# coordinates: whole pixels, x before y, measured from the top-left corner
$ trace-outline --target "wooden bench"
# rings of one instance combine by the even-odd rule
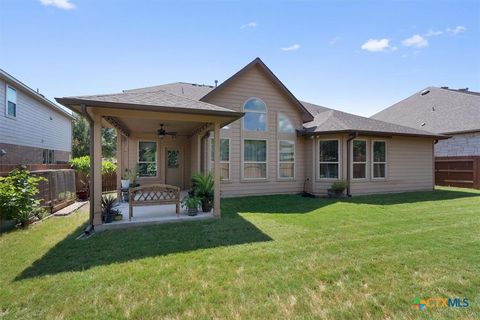
[[[129,190],[129,220],[131,220],[133,216],[133,206],[147,206],[151,205],[172,204],[176,204],[176,213],[178,217],[180,210],[180,188],[175,186],[170,185],[158,184],[151,184],[133,188]]]

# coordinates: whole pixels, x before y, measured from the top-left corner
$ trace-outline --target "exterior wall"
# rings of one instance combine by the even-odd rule
[[[43,163],[43,149],[39,148],[17,145],[10,144],[0,143],[0,149],[6,150],[7,154],[0,159],[0,164],[39,164]],[[54,150],[54,158],[52,163],[65,163],[69,161],[70,157],[70,152],[61,150]]]
[[[12,155],[13,158],[20,159],[25,163],[33,163],[38,160],[37,150],[48,149],[55,150],[60,156],[62,162],[64,159],[63,153],[71,154],[72,127],[71,120],[62,114],[43,104],[24,92],[18,87],[13,84],[8,83],[17,90],[17,114],[16,118],[9,118],[5,116],[6,92],[6,82],[0,79],[0,143],[19,146],[13,151],[30,150],[26,153]],[[26,149],[20,148],[20,146],[33,148],[37,151],[30,151],[34,149]],[[36,156],[30,160],[29,156]],[[43,158],[41,156],[40,163]]]
[[[383,138],[375,137],[364,137],[360,136],[358,139],[367,140],[367,178],[360,180],[352,180],[351,185],[351,195],[386,193],[401,192],[426,190],[431,191],[434,187],[433,141],[431,139],[402,137]],[[372,157],[372,140],[382,140],[386,141],[387,156],[386,175],[385,179],[371,179]],[[326,180],[318,178],[318,142],[315,142],[315,154],[312,158],[315,162],[314,166],[315,170],[315,177],[309,177],[315,182],[313,186],[313,194],[318,195],[325,195],[328,189],[335,180]],[[321,137],[311,138],[317,141],[320,139],[340,139],[341,148],[341,152],[340,156],[341,160],[340,179],[347,179],[347,135],[326,135]],[[307,166],[310,165],[307,157]]]
[[[435,156],[441,157],[456,156],[471,156],[480,155],[480,131],[477,132],[453,135],[451,138],[444,140],[440,140],[435,146]]]
[[[302,120],[300,110],[269,80],[259,68],[254,67],[232,82],[220,92],[211,97],[207,102],[228,108],[242,113],[245,101],[253,97],[263,100],[267,106],[267,132],[262,133],[242,131],[242,118],[229,125],[229,129],[222,129],[221,138],[230,138],[230,179],[222,182],[221,192],[224,197],[235,196],[297,193],[302,192],[304,187],[305,173],[304,159],[305,151],[305,139],[296,137],[296,134],[283,134],[277,133],[278,112],[285,114],[290,120],[296,129],[302,129]],[[267,139],[267,179],[259,180],[242,180],[242,147],[244,138],[255,138]],[[278,140],[295,140],[295,178],[288,180],[279,179],[277,175],[278,147]]]

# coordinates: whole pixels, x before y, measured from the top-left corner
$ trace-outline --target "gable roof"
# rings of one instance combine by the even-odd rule
[[[390,122],[402,125],[438,133],[444,133],[448,134],[452,133],[480,131],[480,93],[462,90],[455,90],[446,88],[428,87],[407,98],[372,116],[371,118]]]
[[[449,137],[425,131],[399,125],[382,121],[372,119],[351,114],[336,110],[332,109],[318,113],[315,117],[314,120],[303,125],[305,129],[301,133],[305,135],[335,133],[356,133],[370,135],[389,135],[410,136],[443,139]]]
[[[313,120],[313,117],[307,109],[288,89],[275,75],[263,62],[260,58],[257,57],[243,68],[222,83],[217,87],[212,90],[199,100],[205,101],[220,91],[237,78],[249,70],[256,66],[260,67],[270,79],[281,91],[285,93],[288,98],[292,103],[298,107],[303,116],[303,121],[309,121]]]
[[[49,100],[42,95],[31,88],[2,69],[0,69],[0,78],[5,80],[6,82],[14,85],[20,88],[36,100],[42,103],[55,111],[68,118],[72,120],[76,118],[66,110]]]
[[[197,84],[195,83],[177,82],[171,83],[143,88],[124,90],[122,92],[131,93],[150,92],[159,91],[163,91],[196,100],[199,100],[207,94],[214,89],[214,86]]]
[[[83,96],[56,98],[57,102],[61,103],[64,105],[74,107],[82,104],[99,106],[104,107],[119,107],[142,110],[146,107],[151,110],[174,112],[183,113],[210,114],[230,116],[238,117],[244,114],[226,108],[196,100],[176,95],[165,91],[158,90],[154,91],[126,92],[111,94]]]

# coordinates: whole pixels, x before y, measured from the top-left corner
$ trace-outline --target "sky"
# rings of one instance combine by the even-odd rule
[[[118,92],[122,90],[179,81],[210,84],[217,80],[221,83],[256,57],[260,57],[298,99],[368,117],[428,86],[446,86],[480,91],[480,0],[471,1],[229,1],[77,0],[0,0],[0,67],[34,89],[38,89],[48,98]]]

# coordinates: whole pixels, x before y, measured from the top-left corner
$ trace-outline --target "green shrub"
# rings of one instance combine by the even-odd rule
[[[84,157],[80,157],[74,158],[70,160],[70,164],[73,168],[79,172],[85,174],[83,175],[87,176],[89,175],[90,165],[90,157],[88,156],[82,156]],[[113,162],[104,160],[103,162],[102,160],[102,174],[116,172],[117,166]]]
[[[202,211],[206,212],[210,211],[213,205],[214,193],[214,175],[210,172],[205,175],[201,173],[195,173],[192,178],[192,188],[193,192],[196,197],[200,198],[202,206]]]
[[[12,219],[22,226],[27,226],[39,212],[40,204],[40,200],[35,198],[39,191],[37,186],[40,181],[47,180],[42,177],[32,177],[29,172],[23,168],[19,168],[11,171],[7,177],[0,177],[0,214],[3,219]]]
[[[338,180],[340,181],[336,181],[332,184],[330,189],[334,191],[339,193],[344,191],[349,185],[348,181],[344,180]]]

